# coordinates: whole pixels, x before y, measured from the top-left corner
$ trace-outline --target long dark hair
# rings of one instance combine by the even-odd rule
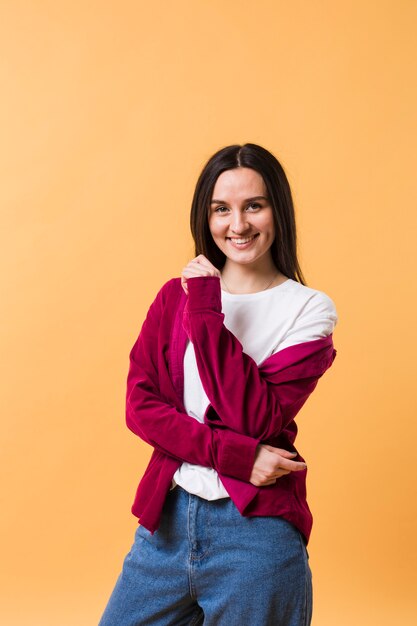
[[[222,172],[239,167],[246,167],[257,171],[262,177],[265,183],[273,212],[275,229],[275,238],[270,248],[273,261],[277,269],[287,277],[307,285],[297,258],[297,242],[295,216],[290,186],[283,168],[275,156],[261,146],[251,143],[247,143],[243,145],[232,145],[222,148],[209,159],[203,169],[197,181],[192,202],[190,218],[190,226],[195,245],[195,255],[204,254],[217,269],[222,269],[226,261],[226,256],[215,243],[210,232],[208,224],[209,209],[214,187],[217,179]]]

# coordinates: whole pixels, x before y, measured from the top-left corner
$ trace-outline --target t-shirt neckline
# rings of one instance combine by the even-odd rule
[[[258,297],[263,297],[267,294],[274,293],[279,290],[287,286],[287,287],[294,281],[290,278],[289,278],[278,285],[274,287],[257,292],[249,293],[239,293],[235,294],[221,289],[221,295],[231,299],[255,299]]]

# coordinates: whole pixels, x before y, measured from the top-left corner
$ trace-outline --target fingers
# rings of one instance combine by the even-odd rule
[[[182,276],[189,278],[199,276],[220,276],[220,271],[203,255],[199,255],[193,259],[183,268],[182,272]]]
[[[296,469],[285,469],[287,468],[273,466],[272,468],[261,467],[255,468],[252,473],[250,482],[256,486],[264,486],[274,484],[277,480],[293,471],[298,471],[306,469],[306,465],[302,463],[298,463]]]
[[[289,474],[290,472],[283,470],[277,472],[273,475],[258,475],[253,478],[250,482],[256,486],[265,486],[275,484],[278,479],[285,475]]]
[[[276,448],[268,449],[268,446],[260,444],[258,448],[258,453],[254,465],[261,475],[267,478],[279,477],[283,471],[287,473],[289,472],[304,471],[307,469],[307,465],[303,462],[293,460],[293,455],[289,455],[287,451],[282,451],[286,456],[278,453],[278,451],[282,449]],[[291,458],[285,458],[289,456]]]
[[[291,471],[300,471],[304,470],[308,466],[303,462],[299,462],[291,459],[299,453],[295,452],[289,452],[289,451],[264,444],[259,444],[264,448],[278,457],[277,459],[273,461],[274,465],[278,468],[282,468]]]
[[[292,472],[288,470],[280,469],[276,471],[269,473],[257,473],[250,482],[256,486],[265,486],[275,484],[278,479]]]
[[[182,269],[182,275],[188,278],[202,276],[217,276],[217,274],[213,271],[208,268],[204,268],[203,266],[195,265],[188,265]]]
[[[183,268],[182,273],[183,275],[188,277],[199,276],[206,276],[210,275],[214,276],[216,275],[214,269],[208,267],[198,263],[194,261],[191,261]]]
[[[284,449],[278,448],[265,444],[259,444],[261,445],[271,452],[277,454],[286,458],[291,458],[297,455],[299,453],[295,452],[291,452]]]
[[[281,468],[290,471],[301,471],[306,470],[307,466],[304,462],[290,461],[292,460],[282,458],[280,462],[279,463],[279,468]]]
[[[194,258],[191,262],[195,262],[208,268],[220,273],[218,269],[203,255],[201,254]]]
[[[251,478],[250,482],[255,486],[260,487],[275,484],[277,479],[275,478],[270,478],[260,477],[256,476],[256,477]]]

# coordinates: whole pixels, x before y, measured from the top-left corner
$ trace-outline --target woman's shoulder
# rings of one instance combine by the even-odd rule
[[[338,318],[336,306],[334,301],[327,293],[322,290],[316,289],[300,283],[294,280],[291,280],[291,287],[295,298],[298,298],[302,306],[302,315],[315,317],[330,316],[336,323]]]

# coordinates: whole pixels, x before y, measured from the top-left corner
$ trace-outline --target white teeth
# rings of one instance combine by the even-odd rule
[[[241,244],[246,243],[252,240],[256,236],[251,236],[253,237],[241,238],[229,238],[235,243]]]

